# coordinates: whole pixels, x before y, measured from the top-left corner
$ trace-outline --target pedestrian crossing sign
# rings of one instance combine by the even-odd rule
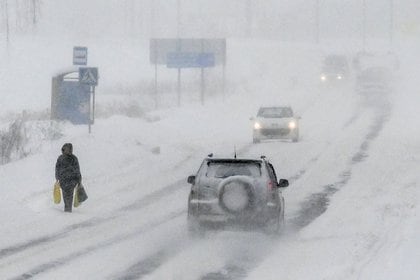
[[[94,67],[80,67],[79,70],[79,82],[83,84],[86,84],[92,86],[97,86],[98,84],[98,68]]]

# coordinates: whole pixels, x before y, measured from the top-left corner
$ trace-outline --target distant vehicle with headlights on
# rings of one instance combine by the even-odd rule
[[[229,227],[238,227],[256,229],[261,229],[271,234],[279,232],[284,225],[284,214],[285,204],[281,190],[290,185],[287,179],[278,180],[273,165],[263,156],[259,159],[216,158],[209,155],[202,163],[197,173],[188,177],[188,181],[191,185],[191,190],[188,199],[188,230],[194,235],[210,228]]]
[[[253,122],[253,143],[258,143],[262,140],[275,139],[290,139],[294,142],[297,142],[299,139],[299,121],[300,117],[295,117],[291,107],[285,106],[287,107],[260,107],[257,114],[256,118],[250,118]]]
[[[337,82],[345,80],[349,75],[349,65],[346,56],[342,55],[329,55],[324,59],[321,71],[320,80],[324,83],[333,82]]]

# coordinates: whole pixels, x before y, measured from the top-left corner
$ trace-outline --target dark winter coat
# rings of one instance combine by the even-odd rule
[[[63,154],[58,157],[56,165],[55,174],[57,180],[59,181],[62,188],[70,188],[75,187],[79,183],[81,183],[81,176],[79,164],[78,160],[76,156],[72,154]]]

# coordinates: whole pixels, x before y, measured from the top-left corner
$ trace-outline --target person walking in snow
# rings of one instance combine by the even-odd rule
[[[74,190],[77,185],[81,183],[81,174],[79,164],[77,157],[73,153],[73,147],[71,143],[65,143],[61,149],[62,153],[58,158],[56,163],[55,174],[56,180],[58,180],[63,193],[64,207],[64,212],[72,212],[72,207]]]

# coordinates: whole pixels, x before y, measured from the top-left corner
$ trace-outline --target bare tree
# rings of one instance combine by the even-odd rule
[[[35,27],[37,23],[37,9],[38,3],[37,3],[38,1],[36,0],[32,0],[32,22]]]
[[[0,26],[3,26],[6,34],[6,39],[8,43],[10,40],[10,35],[14,32],[25,32],[34,28],[38,24],[41,11],[42,0],[0,0],[1,13],[0,16],[1,23]]]
[[[10,20],[9,13],[8,0],[3,0],[2,6],[3,6],[4,15],[3,15],[5,23],[6,39],[7,46],[9,46],[10,38],[10,29],[9,18]]]

